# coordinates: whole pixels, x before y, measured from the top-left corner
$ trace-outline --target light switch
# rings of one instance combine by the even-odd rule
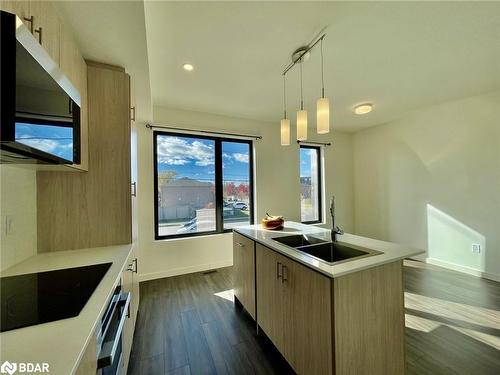
[[[480,253],[481,251],[481,245],[479,244],[472,244],[472,252],[475,253]]]

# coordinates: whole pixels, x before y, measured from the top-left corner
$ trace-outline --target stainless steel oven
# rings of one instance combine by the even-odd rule
[[[101,326],[97,333],[97,361],[98,375],[116,375],[122,373],[123,361],[122,345],[123,339],[123,331],[126,319],[130,316],[130,312],[129,308],[131,296],[129,292],[126,293],[122,292],[121,285],[118,285],[115,290],[106,310],[101,319]]]

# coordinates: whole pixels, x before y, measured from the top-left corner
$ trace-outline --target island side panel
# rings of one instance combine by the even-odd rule
[[[254,320],[256,317],[256,296],[255,291],[256,287],[255,278],[255,242],[248,238],[237,233],[233,233],[233,252],[234,286],[234,295],[244,307]]]
[[[334,304],[335,365],[337,374],[364,374],[379,375],[404,374],[404,296],[402,272],[402,260],[358,272],[334,279],[333,298]]]

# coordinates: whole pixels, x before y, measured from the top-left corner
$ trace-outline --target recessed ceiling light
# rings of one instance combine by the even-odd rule
[[[358,115],[361,115],[366,114],[372,111],[373,107],[373,104],[367,103],[363,103],[365,104],[360,104],[354,107],[354,113]]]
[[[183,65],[183,69],[187,71],[192,71],[194,70],[194,66],[192,64],[186,63]]]

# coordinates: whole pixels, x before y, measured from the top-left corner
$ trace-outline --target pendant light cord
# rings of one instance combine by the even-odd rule
[[[284,113],[284,119],[288,118],[287,117],[286,110],[286,74],[283,74],[283,95]]]
[[[301,110],[303,110],[303,86],[302,69],[302,64],[303,62],[301,57],[300,62],[300,81],[301,99]]]
[[[321,38],[320,46],[321,54],[321,72],[322,90],[322,98],[325,98],[324,78],[323,55],[323,38]]]

